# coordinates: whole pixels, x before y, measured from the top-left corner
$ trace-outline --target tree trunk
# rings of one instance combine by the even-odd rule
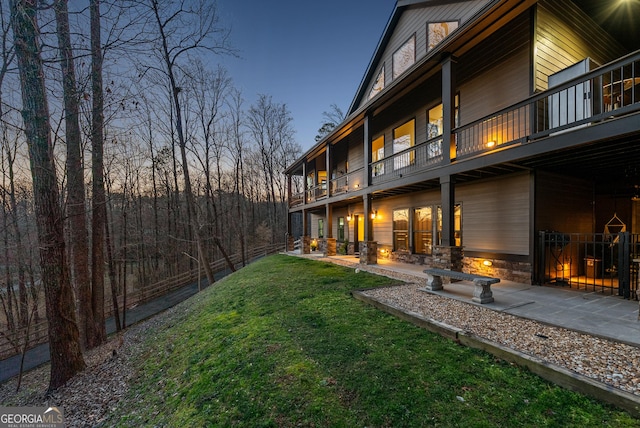
[[[62,214],[60,205],[55,166],[52,156],[52,147],[42,61],[39,54],[38,35],[39,29],[36,18],[36,0],[11,0],[12,21],[18,66],[22,89],[23,109],[22,113],[29,152],[38,234],[42,281],[45,292],[51,365],[51,372],[49,390],[56,389],[85,367],[79,340],[79,334],[76,322],[73,297],[66,257]]]
[[[106,210],[105,206],[106,202],[104,183],[104,146],[103,141],[104,109],[102,73],[102,50],[100,35],[100,0],[90,0],[91,49],[92,67],[91,77],[92,85],[92,129],[91,133],[92,153],[92,176],[93,180],[92,195],[92,250],[91,282],[92,286],[92,305],[94,320],[94,335],[90,339],[89,347],[92,348],[106,342],[106,333],[104,309],[105,292],[104,275],[104,237],[106,220],[105,216]]]
[[[81,144],[81,133],[79,123],[79,103],[76,84],[74,61],[71,44],[68,15],[67,0],[56,0],[54,5],[61,62],[65,119],[65,128],[67,152],[66,166],[67,178],[67,221],[70,239],[70,246],[72,279],[77,294],[80,336],[82,344],[86,347],[89,342],[88,337],[96,336],[92,309],[89,267],[88,234],[85,216],[85,191]]]

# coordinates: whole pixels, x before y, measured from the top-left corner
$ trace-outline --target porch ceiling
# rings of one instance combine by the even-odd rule
[[[544,153],[518,162],[518,164],[531,169],[538,169],[595,181],[598,186],[616,186],[618,191],[626,189],[633,191],[635,185],[640,185],[640,132],[635,135],[613,138],[593,143],[556,151]]]

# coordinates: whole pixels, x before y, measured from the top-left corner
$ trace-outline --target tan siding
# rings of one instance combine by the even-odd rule
[[[548,76],[589,57],[598,65],[602,65],[625,54],[626,50],[605,32],[587,15],[568,0],[541,0],[538,5],[537,12],[536,45],[537,55],[537,61],[535,65],[535,90],[546,90],[548,86]]]
[[[529,13],[524,13],[468,54],[460,58],[458,67],[460,98],[460,125],[464,125],[524,99],[530,95],[530,51],[529,44],[530,24]]]
[[[530,181],[529,174],[521,174],[457,187],[456,192],[456,201],[462,203],[463,239],[463,247],[468,251],[478,251],[525,255],[529,255],[529,237]]]
[[[347,137],[349,139],[348,144],[348,152],[349,172],[352,172],[364,166],[364,137],[363,130],[359,129]]]

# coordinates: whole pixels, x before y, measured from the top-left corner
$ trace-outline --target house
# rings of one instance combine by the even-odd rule
[[[289,235],[303,240],[305,253],[313,240],[330,256],[340,250],[359,255],[361,263],[374,263],[383,258],[490,275],[523,283],[569,285],[631,296],[637,284],[637,236],[640,232],[640,43],[638,36],[640,18],[637,2],[604,2],[596,0],[398,0],[344,121],[286,169],[289,188]],[[615,9],[603,15],[600,5]]]

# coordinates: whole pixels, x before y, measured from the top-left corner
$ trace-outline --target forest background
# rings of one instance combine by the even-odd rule
[[[52,358],[50,390],[59,386],[83,367],[82,352],[105,342],[105,299],[196,267],[196,263],[205,266],[230,254],[240,254],[243,262],[249,248],[284,241],[287,230],[287,184],[282,171],[301,154],[288,107],[264,93],[248,106],[226,69],[215,61],[221,55],[237,55],[229,40],[230,31],[220,19],[215,2],[206,0],[124,0],[68,2],[64,0],[11,0],[1,5],[0,126],[0,338],[20,348],[30,327],[46,317]],[[343,114],[333,105],[320,131],[328,133]],[[205,268],[210,283],[214,280],[211,272]]]

